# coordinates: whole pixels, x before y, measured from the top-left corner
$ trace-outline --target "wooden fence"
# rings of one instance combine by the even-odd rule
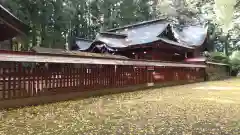
[[[144,84],[148,84],[163,83],[177,81],[189,81],[196,82],[204,79],[205,73],[205,66],[203,65],[165,63],[150,61],[128,60],[120,60],[106,59],[102,58],[87,62],[83,60],[86,58],[77,58],[57,56],[33,55],[27,54],[26,55],[20,54],[2,54],[0,57],[0,100],[8,100],[32,97],[46,96],[74,92],[80,92],[123,87]],[[43,59],[43,56],[48,59]],[[69,60],[65,62],[62,60]]]
[[[206,62],[207,68],[206,67],[207,78],[209,79],[206,79],[210,81],[215,80],[219,80],[229,78],[231,75],[231,66],[227,64],[220,63],[210,62]]]

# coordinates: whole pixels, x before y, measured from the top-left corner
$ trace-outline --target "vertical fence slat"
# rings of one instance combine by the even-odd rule
[[[13,68],[12,75],[13,81],[12,85],[13,89],[13,96],[12,94],[13,98],[16,98],[16,94],[17,82],[16,84],[17,80],[16,77],[17,77],[16,73],[18,72],[16,72],[17,64],[15,63],[13,63]]]
[[[21,96],[21,72],[22,74],[21,69],[21,63],[17,63],[16,70],[16,84],[17,82],[16,91],[16,98],[20,98]]]
[[[71,69],[70,72],[71,86],[71,88],[74,88],[74,69],[72,65],[72,63],[70,69]]]
[[[1,69],[3,70],[2,79],[2,84],[3,82],[2,87],[2,98],[5,99],[6,99],[6,90],[7,92],[6,83],[6,68],[4,67]]]
[[[38,85],[39,85],[37,72],[39,72],[38,68],[36,67],[33,68],[33,72],[32,76],[33,74],[32,84],[31,89],[32,87],[32,95],[30,96],[35,96],[36,94],[36,89],[40,88],[39,87]]]
[[[47,67],[41,65],[43,64],[37,65],[33,64],[33,67],[22,67],[20,62],[15,63],[11,62],[8,62],[5,67],[0,65],[1,76],[0,85],[0,100],[4,100],[8,99],[17,98],[40,96],[43,94],[48,95],[50,91],[59,93],[62,92],[71,92],[97,89],[122,87],[150,83],[161,83],[165,82],[174,81],[190,80],[195,81],[204,77],[204,73],[205,69],[201,68],[194,68],[166,67],[130,65],[115,65],[79,64],[75,65],[71,64],[58,64],[48,63]]]
[[[78,87],[80,91],[84,90],[84,89],[83,85],[84,87],[83,82],[83,65],[81,65],[79,69],[79,77],[78,75],[79,79],[79,87]]]
[[[27,90],[28,88],[28,92],[27,96],[30,97],[31,96],[31,92],[32,88],[31,90],[31,84],[32,76],[30,66],[28,69],[28,84],[27,88],[28,86]]]
[[[7,99],[11,99],[12,98],[11,94],[12,96],[12,91],[13,91],[11,83],[12,81],[12,63],[11,63],[8,68],[7,71],[7,90],[8,88],[7,93]]]
[[[76,87],[79,91],[80,79],[79,81],[80,72],[80,68],[78,66],[76,69]]]
[[[22,64],[19,63],[18,72],[18,80],[19,86],[18,84],[18,89],[19,93],[18,91],[18,97],[22,97],[23,95],[23,89],[22,80],[23,78],[22,77],[23,73]]]

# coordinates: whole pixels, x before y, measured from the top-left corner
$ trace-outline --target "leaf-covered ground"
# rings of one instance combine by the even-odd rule
[[[64,102],[34,107],[28,107],[16,110],[0,111],[0,134],[5,135],[73,135],[77,134],[82,135],[101,135],[116,134],[137,135],[146,134],[151,135],[155,134],[174,135],[192,135],[190,134],[199,135],[203,134],[208,135],[216,134],[219,135],[236,135],[240,134],[240,79],[233,79],[231,80],[193,84],[181,86],[162,88],[143,91],[106,96],[73,101]]]

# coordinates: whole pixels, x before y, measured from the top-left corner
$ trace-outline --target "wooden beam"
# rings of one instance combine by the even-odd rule
[[[146,66],[153,66],[172,67],[199,67],[204,68],[207,66],[203,65],[190,64],[180,63],[174,63],[168,62],[170,63],[156,61],[146,60],[127,60],[121,59],[123,60],[111,59],[103,59],[105,58],[94,59],[91,57],[72,57],[54,56],[40,55],[34,54],[36,55],[12,54],[8,54],[0,53],[0,61],[11,62],[28,62],[47,63],[57,63],[80,64],[91,64],[110,65],[127,65]]]

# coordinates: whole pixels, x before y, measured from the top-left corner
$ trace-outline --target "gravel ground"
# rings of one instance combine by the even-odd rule
[[[12,110],[6,110],[0,111],[0,135],[86,135],[106,135],[110,134],[133,135],[162,135],[160,134],[169,135],[240,135],[240,79],[232,79],[230,80],[202,83],[148,90],[129,93],[119,94],[65,102],[62,102],[40,106],[23,108]]]

